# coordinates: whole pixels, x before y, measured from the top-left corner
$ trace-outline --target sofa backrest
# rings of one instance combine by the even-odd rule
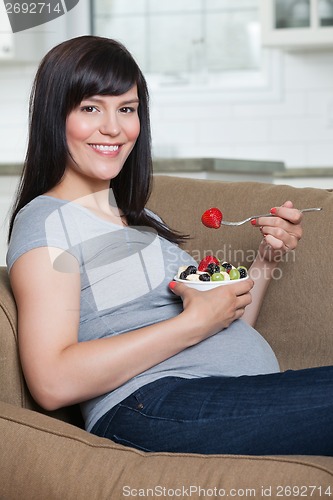
[[[277,355],[282,369],[332,364],[333,355],[333,338],[332,334],[333,316],[332,300],[333,280],[332,252],[333,236],[333,193],[325,190],[308,188],[299,189],[286,186],[276,186],[269,184],[243,182],[233,183],[184,179],[175,177],[157,176],[154,181],[154,187],[149,206],[170,226],[184,233],[188,233],[193,237],[186,242],[185,248],[198,260],[209,252],[233,263],[249,266],[255,255],[260,239],[260,232],[249,224],[236,228],[208,229],[201,224],[200,219],[203,211],[214,206],[219,207],[227,220],[239,220],[249,215],[268,212],[271,207],[279,205],[289,198],[298,207],[322,206],[323,212],[304,215],[304,234],[296,253],[291,253],[280,265],[280,270],[271,284],[265,298],[256,327],[270,343]],[[0,400],[16,405],[42,411],[33,401],[26,387],[19,363],[17,337],[17,315],[15,303],[11,292],[6,269],[0,267]],[[55,417],[83,426],[77,406],[51,413]]]
[[[222,211],[226,220],[237,221],[254,214],[268,213],[271,207],[278,206],[287,200],[292,200],[297,208],[314,207],[323,207],[322,212],[304,214],[303,224],[304,232],[297,251],[289,253],[280,265],[266,295],[256,327],[272,346],[277,355],[282,369],[304,367],[331,364],[333,357],[333,264],[333,194],[331,190],[303,188],[254,182],[223,182],[161,176],[155,176],[153,192],[148,206],[156,212],[172,227],[191,235],[192,239],[187,242],[185,247],[196,259],[201,257],[206,253],[212,253],[235,264],[250,265],[257,250],[261,237],[260,232],[249,223],[239,227],[228,227],[224,226],[217,230],[207,228],[201,224],[201,215],[207,208],[218,207]]]

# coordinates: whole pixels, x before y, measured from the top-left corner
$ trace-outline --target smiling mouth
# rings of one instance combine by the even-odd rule
[[[115,152],[119,150],[119,145],[105,145],[93,144],[89,144],[89,146],[98,151],[103,152]]]

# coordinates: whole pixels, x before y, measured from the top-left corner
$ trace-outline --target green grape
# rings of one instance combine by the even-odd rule
[[[221,273],[218,272],[214,273],[211,277],[211,281],[224,281],[224,277]]]
[[[240,273],[238,269],[231,269],[229,273],[230,278],[231,280],[235,280],[240,278]]]

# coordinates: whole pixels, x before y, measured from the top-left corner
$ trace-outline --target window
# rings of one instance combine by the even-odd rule
[[[183,78],[185,82],[192,78],[238,71],[259,71],[262,65],[262,56],[260,44],[259,11],[259,0],[93,0],[93,34],[110,37],[122,41],[136,59],[145,74],[156,75],[165,80],[179,81]]]

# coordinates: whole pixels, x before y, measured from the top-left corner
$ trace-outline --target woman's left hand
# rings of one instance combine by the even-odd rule
[[[292,201],[286,201],[282,206],[272,208],[271,212],[275,217],[262,217],[251,221],[251,225],[258,227],[263,235],[263,239],[260,244],[259,249],[259,253],[262,258],[270,262],[280,260],[283,255],[288,252],[296,249],[298,243],[302,236],[302,229],[301,225],[302,217],[302,213],[294,207]]]

